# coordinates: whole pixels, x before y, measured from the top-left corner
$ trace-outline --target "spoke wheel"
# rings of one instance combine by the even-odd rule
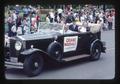
[[[35,76],[40,74],[42,70],[43,66],[43,60],[42,56],[39,56],[39,54],[35,54],[37,53],[33,54],[27,57],[26,58],[24,62],[24,69],[25,73],[29,76]]]
[[[97,43],[94,43],[91,49],[91,53],[90,51],[91,57],[90,56],[91,60],[98,60],[100,58],[101,52],[101,47],[100,43],[96,42]]]

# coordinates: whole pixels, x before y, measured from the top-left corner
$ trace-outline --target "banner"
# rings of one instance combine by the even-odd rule
[[[68,37],[64,37],[64,52],[75,51],[77,47],[78,40],[78,36],[70,36]]]

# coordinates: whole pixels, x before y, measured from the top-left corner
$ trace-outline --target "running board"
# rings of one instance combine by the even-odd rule
[[[89,57],[91,55],[87,54],[84,54],[80,55],[70,57],[64,58],[63,57],[62,61],[70,61],[82,58]]]

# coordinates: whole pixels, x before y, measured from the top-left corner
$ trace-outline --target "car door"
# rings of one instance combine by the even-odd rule
[[[90,34],[88,33],[72,33],[68,34],[63,34],[60,39],[62,40],[59,40],[63,47],[63,57],[67,57],[74,56],[84,53],[87,53],[85,52],[89,50],[90,36]]]
[[[77,50],[77,54],[89,53],[89,49],[90,45],[91,34],[88,32],[84,33],[80,33],[78,36],[78,41]]]
[[[78,35],[80,34],[76,33],[73,33],[69,34],[64,34],[61,36],[61,40],[59,40],[63,47],[63,57],[67,57],[76,55],[77,53],[78,39]]]

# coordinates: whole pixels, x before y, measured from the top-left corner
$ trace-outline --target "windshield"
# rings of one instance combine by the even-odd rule
[[[58,23],[49,23],[45,22],[41,22],[40,21],[38,30],[40,31],[45,30],[43,31],[47,30],[51,30],[52,31],[53,30],[58,31],[62,30],[63,26],[62,24]]]

